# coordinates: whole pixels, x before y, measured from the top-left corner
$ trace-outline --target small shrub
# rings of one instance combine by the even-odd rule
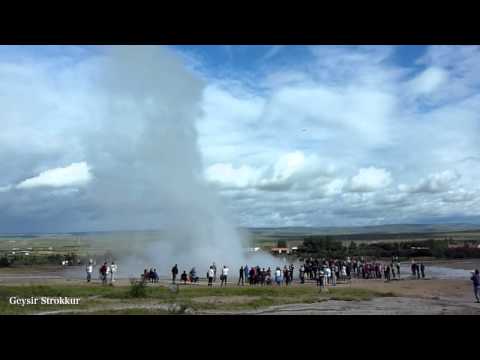
[[[133,298],[142,298],[147,297],[147,286],[146,281],[142,280],[132,279],[130,281],[131,285],[129,291],[129,296]]]
[[[4,256],[0,258],[0,267],[6,267],[10,266],[11,263],[10,262],[7,256]]]

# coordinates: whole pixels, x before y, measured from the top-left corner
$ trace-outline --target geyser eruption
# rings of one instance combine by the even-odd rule
[[[178,58],[169,49],[153,46],[121,46],[109,48],[102,62],[97,84],[101,87],[104,97],[98,115],[101,126],[93,129],[89,135],[88,161],[96,178],[89,194],[96,203],[103,224],[109,227],[129,229],[138,229],[138,223],[141,227],[165,229],[158,241],[144,242],[133,236],[129,244],[134,261],[129,272],[138,274],[145,266],[157,266],[163,274],[176,262],[182,270],[195,265],[199,271],[204,271],[214,260],[218,267],[225,263],[233,269],[246,261],[240,235],[228,220],[219,198],[213,189],[204,180],[202,159],[197,142],[196,120],[201,114],[203,83],[186,69]]]

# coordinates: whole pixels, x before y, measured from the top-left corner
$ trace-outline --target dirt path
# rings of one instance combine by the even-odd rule
[[[406,297],[383,297],[365,301],[344,301],[332,300],[309,304],[292,304],[275,306],[254,310],[218,311],[220,310],[187,311],[188,314],[197,315],[480,315],[480,304],[464,301],[460,302],[456,299],[429,299]],[[82,314],[95,313],[101,311],[116,311],[138,309],[161,310],[174,313],[180,309],[173,304],[113,304],[109,305],[76,310],[72,309],[38,312],[33,315],[37,315]]]
[[[356,280],[345,286],[353,288],[359,288],[372,290],[382,292],[390,292],[400,297],[437,298],[448,298],[466,302],[473,300],[473,294],[471,280],[443,279],[430,279],[428,280],[403,280],[387,282],[380,280]]]
[[[101,306],[96,307],[92,307],[88,309],[77,309],[79,310],[72,309],[45,311],[34,313],[31,315],[49,315],[72,314],[83,314],[94,313],[102,311],[116,311],[136,309],[161,310],[168,311],[172,311],[172,304],[117,304],[113,305]]]
[[[480,315],[480,304],[474,303],[461,303],[446,299],[435,300],[404,297],[385,297],[364,301],[342,301],[332,300],[310,304],[292,304],[276,306],[263,309],[247,311],[208,311],[198,312],[198,314],[235,315],[448,315]]]

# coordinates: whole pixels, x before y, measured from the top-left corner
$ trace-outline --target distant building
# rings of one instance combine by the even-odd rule
[[[411,250],[429,250],[429,248],[427,247],[411,247]]]
[[[271,248],[271,252],[275,254],[290,254],[290,252],[289,248],[285,247],[273,247],[275,248]]]
[[[480,248],[480,244],[474,244],[466,242],[456,242],[454,243],[449,243],[448,246],[449,249],[460,248]]]
[[[463,248],[465,247],[465,243],[461,242],[456,242],[458,243],[449,243],[448,246],[449,249],[458,248]]]

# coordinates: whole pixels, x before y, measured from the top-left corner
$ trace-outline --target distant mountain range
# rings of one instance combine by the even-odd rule
[[[480,224],[458,223],[447,223],[445,224],[395,224],[368,226],[336,227],[240,227],[239,230],[256,234],[273,235],[339,235],[384,233],[382,234],[419,233],[437,233],[463,231],[480,231]],[[0,234],[0,237],[19,238],[28,238],[42,236],[47,236],[54,237],[63,235],[74,236],[87,236],[91,235],[110,236],[121,234],[135,233],[150,234],[153,236],[162,230],[134,230],[130,231],[103,231],[81,232],[55,233],[26,233],[20,234],[8,233]]]
[[[272,234],[299,234],[322,235],[362,234],[375,233],[383,233],[387,234],[398,233],[424,233],[447,232],[480,230],[480,225],[476,224],[470,224],[461,223],[457,224],[394,224],[369,226],[347,227],[281,227],[243,228],[253,233]]]

